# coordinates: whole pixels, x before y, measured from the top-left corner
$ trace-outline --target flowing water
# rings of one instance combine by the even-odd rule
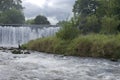
[[[5,27],[0,26],[0,46],[5,47],[15,47],[19,45],[17,44],[21,44],[29,42],[28,41],[43,37],[54,35],[59,29],[59,27],[55,26],[57,27],[55,27],[49,26],[51,27],[44,26],[40,27],[42,26],[38,27],[40,26],[35,27],[37,26],[28,26],[24,27],[26,26],[17,27],[7,26],[8,27],[3,26]]]
[[[31,52],[31,54],[22,54],[18,55],[12,54],[12,53],[8,51],[4,52],[0,51],[0,80],[120,80],[120,62],[112,62],[108,60],[102,59],[81,58],[73,57],[65,57],[61,55],[55,55],[42,53],[36,52]]]
[[[112,62],[108,60],[102,59],[81,58],[73,57],[67,57],[60,55],[56,55],[48,54],[37,52],[31,52],[31,54],[21,54],[17,55],[13,54],[9,51],[0,51],[0,80],[120,80],[120,62]],[[59,27],[12,27],[8,26],[10,27],[0,27],[0,46],[15,46],[19,44],[25,43],[29,41],[37,38],[44,37],[48,36],[53,35],[59,30]]]

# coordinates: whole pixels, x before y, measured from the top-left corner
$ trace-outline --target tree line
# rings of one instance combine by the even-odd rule
[[[75,24],[73,25],[80,29],[81,33],[85,34],[92,33],[103,33],[107,34],[118,33],[120,30],[120,0],[77,0],[74,5],[73,8],[74,17],[70,20]]]
[[[20,0],[0,0],[0,24],[26,24],[24,23],[31,24],[50,24],[50,23],[45,16],[39,15],[35,17],[37,18],[29,20],[25,21],[25,17],[23,11],[24,7],[22,5],[22,1]]]

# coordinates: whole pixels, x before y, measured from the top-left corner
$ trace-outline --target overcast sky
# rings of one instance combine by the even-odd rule
[[[75,2],[75,0],[22,0],[23,2],[23,6],[25,7],[24,12],[27,19],[32,18],[33,18],[38,15],[40,14],[46,16],[51,23],[51,24],[55,24],[59,21],[67,19],[70,15],[71,15],[73,6]]]

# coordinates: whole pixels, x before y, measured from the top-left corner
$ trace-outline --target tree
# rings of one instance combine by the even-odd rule
[[[96,11],[98,4],[96,0],[77,0],[74,5],[73,10],[73,11],[75,15],[80,15],[84,17],[90,15],[90,14],[94,14]]]
[[[120,0],[114,0],[114,15],[117,15],[117,17],[120,21]]]
[[[74,8],[73,6],[74,20],[75,22],[77,27],[81,30],[82,33],[95,32],[99,32],[98,28],[99,29],[100,29],[98,17],[96,16],[96,12],[99,5],[98,2],[98,0],[77,0],[75,3]]]
[[[45,16],[39,15],[35,17],[37,18],[34,19],[34,24],[50,24],[50,23]]]
[[[25,18],[23,13],[22,12],[23,7],[22,7],[21,3],[23,2],[20,0],[0,0],[0,23],[5,24],[23,24],[25,22]]]
[[[118,30],[116,29],[120,29],[120,0],[77,0],[75,3],[74,8],[73,6],[74,20],[75,18],[74,22],[78,24],[76,25],[81,31],[81,32],[85,33],[94,32],[100,32],[100,29],[102,33],[109,33],[107,34],[113,33],[117,33]]]
[[[26,24],[34,24],[34,19],[28,19],[27,21],[26,19]]]
[[[6,11],[11,9],[14,8],[18,10],[22,10],[23,8],[21,4],[23,2],[20,0],[0,0],[0,12]]]
[[[115,1],[117,0],[99,0],[98,3],[99,3],[99,7],[97,9],[97,16],[100,17],[109,16],[110,17],[114,15]]]
[[[96,15],[100,18],[101,24],[101,32],[107,34],[113,34],[118,32],[120,27],[120,0],[100,0],[99,2],[99,6],[97,10],[97,14]]]
[[[0,23],[5,24],[23,24],[25,22],[25,18],[22,12],[18,10],[14,9],[12,9],[7,11],[6,11],[2,13],[1,14],[0,19]]]

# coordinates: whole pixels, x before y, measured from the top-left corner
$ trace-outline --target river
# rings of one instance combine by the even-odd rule
[[[49,54],[38,52],[31,52],[31,54],[22,54],[16,55],[18,54],[13,54],[9,51],[0,51],[0,80],[120,80],[120,61],[118,62],[112,62],[108,60],[103,59],[87,58],[83,58],[73,57],[69,56],[67,57],[60,55]]]

